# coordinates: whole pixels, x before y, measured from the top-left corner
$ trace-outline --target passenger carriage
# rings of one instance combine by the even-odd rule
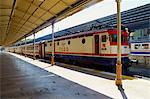
[[[32,42],[31,44],[29,44],[25,46],[24,47],[24,54],[31,56],[33,56],[34,54],[34,46]],[[40,52],[39,45],[39,44],[35,44],[35,53],[35,57],[40,57],[40,53],[39,50]],[[26,47],[27,48],[25,48],[25,47]],[[26,52],[25,50],[26,49]]]
[[[131,55],[145,56],[150,56],[150,42],[135,42],[131,43]]]
[[[150,68],[150,42],[148,41],[144,42],[146,41],[142,42],[132,42],[130,43],[131,49],[130,48],[131,52],[131,55],[130,56],[131,60],[136,60],[137,63],[143,63],[146,65],[144,66],[149,66]]]

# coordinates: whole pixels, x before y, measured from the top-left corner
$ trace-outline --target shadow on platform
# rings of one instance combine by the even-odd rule
[[[123,99],[128,99],[126,95],[122,86],[118,86],[118,90],[119,90],[121,94]]]

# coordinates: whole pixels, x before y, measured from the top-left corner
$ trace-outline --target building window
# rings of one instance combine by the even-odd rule
[[[70,41],[68,41],[68,45],[70,45]]]
[[[51,42],[50,45],[51,46],[52,46]]]
[[[106,42],[106,35],[103,35],[102,38],[102,42]]]
[[[82,44],[85,44],[85,38],[82,39]]]

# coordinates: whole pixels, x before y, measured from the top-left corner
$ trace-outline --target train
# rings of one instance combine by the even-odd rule
[[[79,63],[87,65],[91,64],[95,65],[102,66],[105,68],[109,68],[113,70],[114,70],[116,66],[117,56],[117,28],[108,28],[106,29],[93,30],[84,32],[78,32],[70,34],[65,35],[57,36],[55,34],[54,47],[55,59],[59,61],[60,60],[66,61],[74,63]],[[35,56],[41,58],[45,58],[50,59],[52,52],[52,39],[48,38],[47,40],[42,40],[35,43]],[[124,70],[127,70],[130,65],[130,60],[128,56],[130,52],[129,51],[128,36],[128,32],[125,30],[121,30],[121,36],[122,34],[121,43],[121,48],[122,62]],[[33,56],[33,43],[28,43],[30,44],[22,44],[18,46],[14,47],[8,47],[8,51],[18,53],[20,54]],[[60,35],[62,33],[58,34]],[[51,35],[48,36],[51,37]]]
[[[150,67],[150,41],[146,41],[142,42],[143,41],[139,42],[131,42],[130,45],[131,46],[130,51],[131,55],[130,53],[130,59],[140,64],[140,63],[144,63],[144,66],[146,66]]]

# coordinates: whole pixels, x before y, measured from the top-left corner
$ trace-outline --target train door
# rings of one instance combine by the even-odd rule
[[[42,50],[41,43],[39,43],[39,50],[40,58],[42,58]]]
[[[99,42],[99,35],[94,35],[95,48],[95,54],[99,54],[100,53],[99,48],[100,50],[99,45],[100,45]]]
[[[39,45],[40,49],[40,53],[39,51],[40,55],[40,58],[45,58],[45,47],[44,43],[40,43]]]
[[[45,58],[45,43],[42,43],[42,58]]]

